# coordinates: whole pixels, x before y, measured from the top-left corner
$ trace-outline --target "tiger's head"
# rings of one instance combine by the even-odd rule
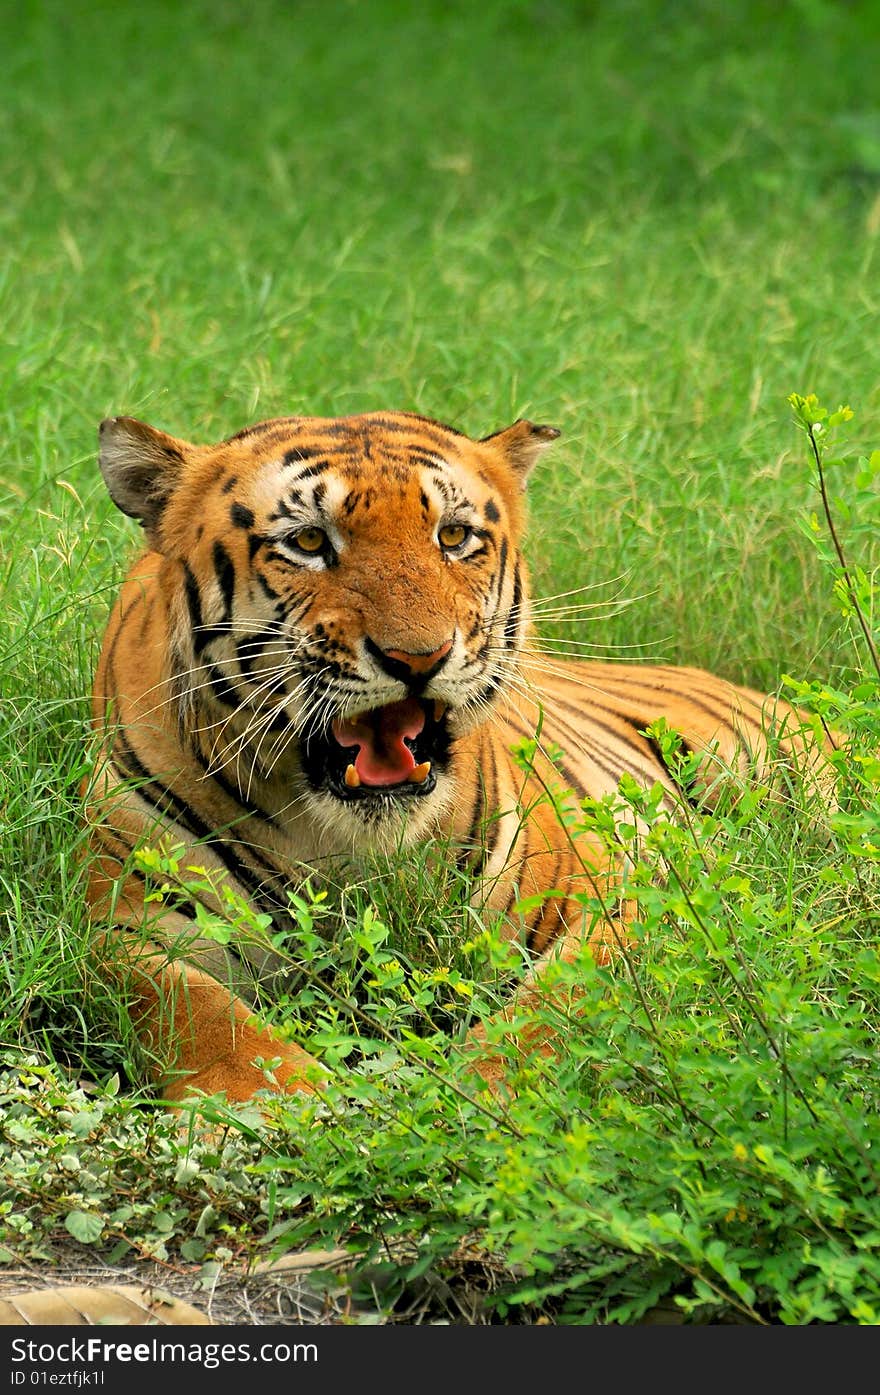
[[[560,432],[524,420],[479,441],[417,414],[388,412],[333,419],[290,417],[261,422],[214,446],[194,446],[125,416],[101,423],[100,465],[112,499],[123,512],[139,520],[158,559],[159,583],[169,616],[167,672],[177,694],[177,720],[190,732],[220,732],[252,779],[284,782],[322,825],[348,847],[423,836],[452,796],[449,772],[456,739],[486,718],[495,699],[510,683],[529,623],[526,573],[520,554],[524,484],[537,457]]]

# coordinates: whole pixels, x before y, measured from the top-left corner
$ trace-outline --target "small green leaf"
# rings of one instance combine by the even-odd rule
[[[192,1238],[183,1242],[180,1247],[180,1252],[183,1258],[187,1260],[196,1262],[202,1260],[206,1251],[206,1245],[203,1240],[196,1238]]]
[[[196,1225],[194,1233],[197,1237],[202,1237],[206,1236],[217,1216],[217,1212],[213,1206],[209,1204],[203,1208]]]
[[[72,1210],[65,1218],[65,1226],[68,1231],[75,1239],[84,1244],[93,1244],[101,1237],[104,1227],[104,1223],[101,1217],[78,1210]]]
[[[78,1138],[84,1138],[91,1134],[100,1122],[101,1114],[97,1111],[90,1110],[77,1112],[69,1121],[69,1127],[72,1133]]]

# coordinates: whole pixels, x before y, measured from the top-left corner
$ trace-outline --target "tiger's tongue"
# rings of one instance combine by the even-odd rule
[[[405,738],[415,739],[424,727],[425,715],[420,703],[414,699],[409,698],[366,713],[358,714],[356,718],[333,721],[332,730],[335,739],[343,747],[359,747],[353,764],[362,784],[374,786],[386,786],[403,783],[416,764],[413,753],[405,743]]]

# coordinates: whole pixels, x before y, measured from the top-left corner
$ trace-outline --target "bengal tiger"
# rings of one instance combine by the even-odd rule
[[[544,792],[561,780],[577,799],[610,796],[626,774],[645,787],[659,782],[671,810],[683,797],[653,724],[664,718],[690,751],[740,769],[769,757],[767,696],[693,668],[547,658],[534,637],[523,543],[525,484],[537,460],[561,432],[523,419],[480,440],[412,412],[385,411],[339,418],[292,416],[262,421],[215,445],[192,445],[125,415],[101,422],[99,464],[113,502],[143,527],[147,548],[130,569],[109,620],[94,683],[93,719],[100,756],[88,799],[92,846],[86,894],[104,961],[133,966],[135,1020],[145,1041],[172,1043],[158,1086],[171,1103],[203,1091],[243,1102],[268,1085],[264,1062],[274,1060],[271,1086],[285,1093],[320,1089],[321,1064],[254,1018],[255,984],[276,969],[270,954],[200,936],[193,907],[155,905],[131,853],[143,843],[182,846],[193,863],[221,876],[261,913],[281,916],[305,869],[359,853],[442,840],[471,859],[475,891],[523,941],[533,967],[515,1002],[521,1004],[553,956],[573,957],[591,936],[599,953],[610,932],[584,909],[585,886],[612,900],[621,869],[595,834],[572,836]],[[804,753],[803,725],[790,706],[775,700],[776,757],[795,760]],[[525,773],[514,747],[540,733],[531,767]],[[500,1068],[491,1052],[477,1053],[479,1070],[495,1086]]]

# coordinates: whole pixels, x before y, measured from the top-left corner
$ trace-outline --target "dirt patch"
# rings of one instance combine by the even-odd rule
[[[81,1248],[53,1244],[45,1261],[0,1266],[0,1298],[67,1286],[137,1285],[169,1295],[192,1305],[218,1326],[374,1324],[383,1320],[378,1310],[352,1303],[346,1278],[352,1259],[343,1251],[310,1251],[285,1256],[276,1263],[257,1265],[250,1272],[233,1265],[223,1266],[207,1283],[200,1267],[165,1264],[146,1260],[133,1260],[121,1265],[85,1261]]]

